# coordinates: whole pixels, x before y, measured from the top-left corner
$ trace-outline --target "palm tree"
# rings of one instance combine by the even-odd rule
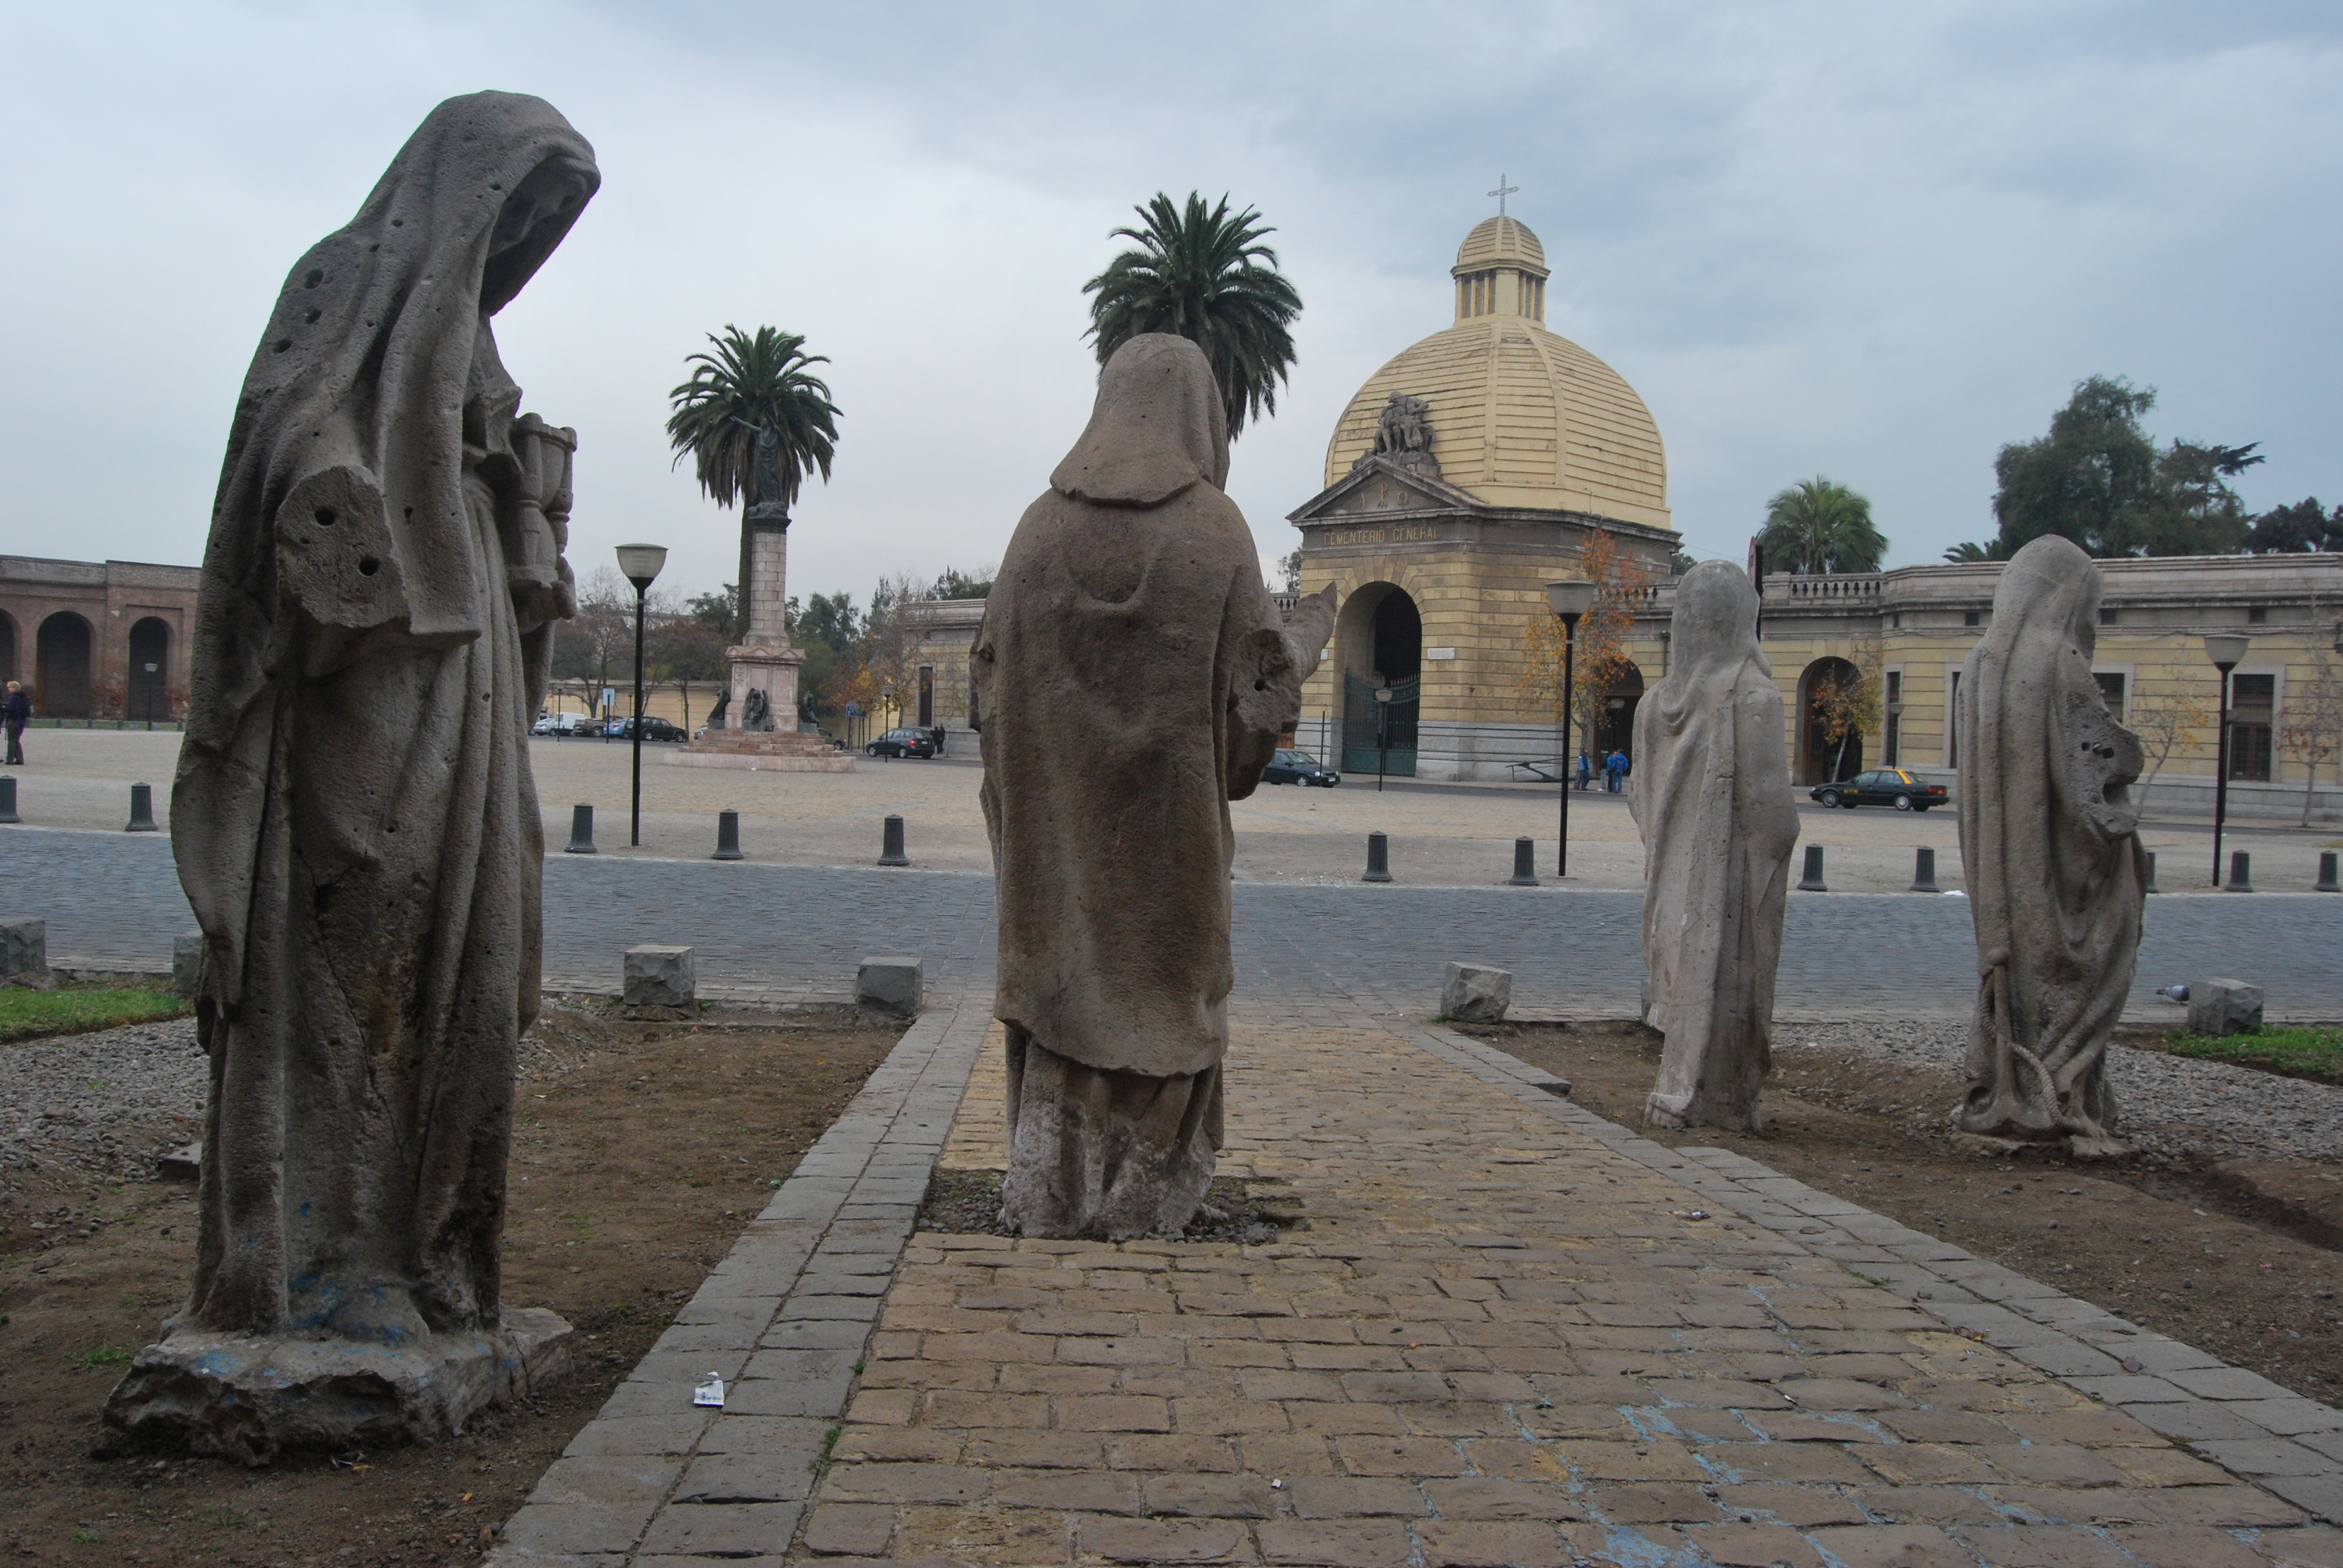
[[[709,337],[715,352],[688,356],[692,377],[670,392],[672,413],[666,426],[679,465],[684,454],[694,456],[699,485],[721,508],[743,501],[736,640],[747,637],[750,527],[746,509],[762,504],[793,505],[805,475],[817,469],[826,482],[830,474],[840,411],[830,401],[828,386],[809,370],[828,358],[803,353],[804,337],[765,326],[751,337],[729,323],[721,336]],[[757,458],[759,437],[769,432],[778,459],[760,466]]]
[[[1766,568],[1803,574],[1878,572],[1888,544],[1871,521],[1869,499],[1842,485],[1819,476],[1785,488],[1771,498],[1759,542]]]
[[[1083,286],[1092,296],[1089,332],[1102,365],[1132,336],[1165,332],[1189,337],[1202,349],[1222,395],[1232,437],[1240,432],[1247,418],[1275,413],[1275,386],[1285,379],[1295,357],[1290,328],[1302,307],[1298,291],[1277,268],[1278,256],[1260,240],[1274,229],[1261,225],[1253,207],[1232,215],[1226,195],[1210,211],[1193,191],[1181,210],[1161,191],[1137,211],[1143,226],[1115,228],[1109,236],[1139,242]]]
[[[1956,564],[1970,564],[2006,560],[2009,555],[2006,540],[1997,537],[1993,540],[1981,544],[1975,541],[1963,541],[1946,549],[1942,556],[1946,562]]]

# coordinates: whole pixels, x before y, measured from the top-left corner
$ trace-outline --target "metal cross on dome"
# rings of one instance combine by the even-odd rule
[[[1511,194],[1517,194],[1520,188],[1508,184],[1506,176],[1501,172],[1499,186],[1486,194],[1498,199],[1501,216],[1505,215],[1505,197]]]

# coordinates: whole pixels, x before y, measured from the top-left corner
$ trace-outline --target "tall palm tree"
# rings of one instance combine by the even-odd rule
[[[699,485],[721,508],[743,502],[735,640],[747,637],[750,529],[746,509],[762,503],[792,506],[807,474],[817,469],[826,483],[830,474],[840,410],[830,401],[830,389],[809,367],[829,360],[803,353],[804,337],[764,326],[751,337],[729,323],[721,336],[709,337],[715,352],[689,355],[690,379],[670,391],[672,411],[667,426],[679,465],[687,453],[694,457]],[[772,437],[779,459],[760,474],[757,444],[765,432]]]
[[[1209,212],[1198,193],[1192,192],[1182,210],[1161,191],[1137,211],[1142,226],[1115,228],[1109,237],[1133,239],[1139,247],[1124,251],[1083,288],[1092,296],[1091,337],[1101,365],[1132,336],[1166,332],[1189,337],[1203,350],[1222,396],[1232,437],[1241,431],[1247,418],[1275,413],[1275,389],[1296,358],[1290,329],[1302,309],[1301,296],[1278,268],[1278,256],[1260,239],[1275,230],[1261,224],[1253,207],[1232,215],[1226,195]]]
[[[1888,543],[1872,523],[1868,498],[1836,482],[1819,476],[1785,488],[1771,499],[1759,541],[1766,569],[1815,574],[1879,571]]]

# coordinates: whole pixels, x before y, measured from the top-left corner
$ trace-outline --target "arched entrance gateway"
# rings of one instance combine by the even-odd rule
[[[86,718],[92,715],[93,638],[90,624],[77,614],[62,610],[43,620],[36,636],[35,710],[44,718]]]
[[[1354,591],[1338,612],[1335,661],[1342,676],[1342,772],[1413,776],[1417,770],[1423,638],[1422,618],[1413,598],[1393,583],[1374,581]],[[1391,692],[1388,702],[1377,699],[1379,690]]]
[[[1795,774],[1799,783],[1808,785],[1850,779],[1864,769],[1863,738],[1858,729],[1833,739],[1826,708],[1832,687],[1860,678],[1855,667],[1845,659],[1828,657],[1812,662],[1801,675],[1798,689],[1798,751]]]
[[[168,721],[172,717],[168,695],[170,627],[157,617],[146,617],[133,624],[128,636],[126,718],[132,721]]]
[[[1614,680],[1603,702],[1596,726],[1595,743],[1597,759],[1615,751],[1624,753],[1634,761],[1634,725],[1635,712],[1645,687],[1641,670],[1629,667]]]
[[[0,681],[22,678],[19,671],[16,628],[15,619],[4,612],[0,612]]]

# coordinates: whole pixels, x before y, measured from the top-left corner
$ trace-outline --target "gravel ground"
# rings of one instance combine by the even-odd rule
[[[96,1178],[137,1180],[153,1176],[153,1150],[145,1142],[125,1143],[116,1131],[175,1114],[187,1118],[186,1140],[196,1138],[207,1073],[191,1019],[181,1019],[0,1046],[0,1171],[68,1168]]]
[[[2250,1069],[2116,1045],[2110,1049],[2109,1070],[2118,1109],[2118,1132],[2151,1155],[2173,1160],[2251,1156],[2316,1160],[2343,1158],[2343,1088],[2276,1076]],[[1785,1051],[1805,1047],[1855,1052],[1960,1080],[1967,1031],[1966,1020],[1916,1020],[1894,1023],[1777,1025],[1775,1044]]]

